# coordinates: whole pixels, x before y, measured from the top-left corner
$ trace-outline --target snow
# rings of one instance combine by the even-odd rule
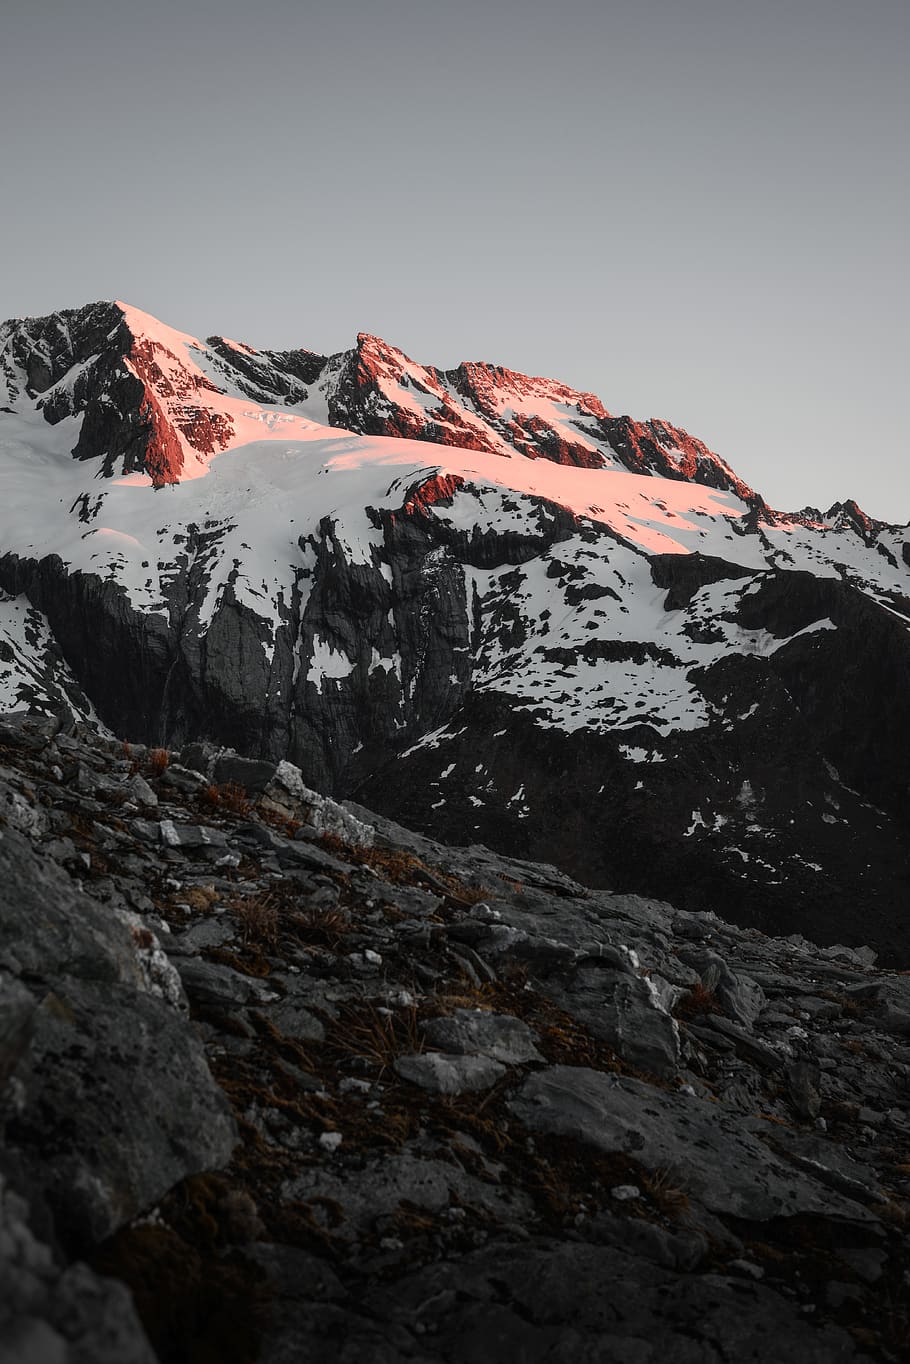
[[[265,440],[309,440],[316,433],[329,440],[331,430],[285,407],[260,405],[237,393],[216,392],[199,361],[208,350],[197,338],[167,326],[152,316],[121,301],[116,301],[132,334],[151,346],[154,362],[162,372],[164,382],[156,383],[156,397],[178,437],[185,459],[180,475],[181,481],[204,477],[208,470],[210,457],[200,454],[181,432],[180,423],[185,417],[188,398],[191,406],[202,406],[224,418],[232,431],[231,435],[219,443],[224,451]],[[138,378],[143,378],[132,359],[126,359],[126,367]]]
[[[350,660],[344,651],[336,648],[328,641],[323,641],[317,634],[313,640],[313,657],[308,673],[308,678],[316,687],[317,691],[322,691],[322,684],[324,680],[338,681],[350,675],[356,665],[356,660]]]
[[[368,676],[379,670],[395,673],[400,683],[402,676],[402,661],[400,653],[396,652],[392,657],[382,657],[377,650],[372,648],[371,661],[368,670]]]

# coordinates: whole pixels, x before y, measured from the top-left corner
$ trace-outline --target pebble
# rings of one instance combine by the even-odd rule
[[[618,1185],[612,1187],[610,1191],[611,1197],[615,1200],[621,1202],[632,1201],[640,1199],[642,1195],[640,1188],[634,1185]]]

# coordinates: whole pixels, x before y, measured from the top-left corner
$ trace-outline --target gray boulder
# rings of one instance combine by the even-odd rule
[[[547,987],[549,995],[567,1012],[584,1024],[593,1035],[605,1041],[630,1065],[662,1076],[675,1074],[679,1063],[679,1036],[676,1021],[660,1007],[658,998],[646,979],[586,962],[573,972],[566,982],[549,981]]]
[[[180,1015],[164,1002],[123,985],[73,979],[59,982],[36,1013],[31,1048],[16,1073],[23,1090],[22,1108],[7,1132],[57,1215],[59,1230],[72,1245],[93,1245],[157,1201],[186,1175],[225,1165],[238,1136],[226,1097],[210,1075],[202,1047]]]
[[[238,786],[251,795],[262,794],[274,777],[277,769],[277,763],[243,757],[228,751],[221,754],[215,760],[212,774],[215,784],[229,784]]]
[[[455,1095],[489,1088],[506,1074],[506,1067],[498,1061],[485,1056],[446,1054],[437,1051],[399,1057],[394,1064],[394,1068],[401,1077],[427,1090],[442,1094]]]
[[[715,993],[724,1010],[736,1021],[745,1026],[752,1026],[767,1002],[763,989],[753,980],[735,973],[720,955],[706,948],[691,947],[682,949],[679,954],[682,960],[697,971],[705,988]]]
[[[491,1013],[480,1009],[459,1008],[450,1016],[439,1017],[429,1021],[424,1030],[425,1041],[430,1047],[440,1051],[463,1055],[485,1056],[509,1066],[544,1060],[535,1045],[535,1035],[529,1027],[516,1017]]]
[[[142,978],[129,928],[92,900],[74,888],[72,881],[55,863],[40,860],[23,837],[9,829],[0,829],[0,965],[16,975],[27,974],[29,978],[48,979],[64,974],[97,981],[131,983],[139,988]]]

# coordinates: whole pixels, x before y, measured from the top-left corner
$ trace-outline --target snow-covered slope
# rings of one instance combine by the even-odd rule
[[[58,686],[81,686],[107,724],[130,737],[174,742],[196,734],[302,763],[316,784],[352,793],[455,837],[492,837],[525,853],[553,826],[554,763],[570,790],[555,854],[592,878],[633,880],[628,850],[658,844],[642,884],[661,893],[696,844],[724,887],[758,886],[767,899],[809,895],[819,874],[854,895],[866,865],[844,880],[845,823],[870,849],[891,839],[908,802],[899,758],[908,703],[910,529],[872,522],[853,504],[789,515],[774,512],[701,442],[666,424],[612,417],[594,396],[488,365],[427,369],[372,336],[339,356],[258,351],[220,337],[204,343],[124,304],[97,304],[77,312],[10,322],[0,332],[0,588],[43,614],[70,671]],[[807,800],[829,815],[799,852]],[[894,868],[875,892],[884,915],[897,913]],[[34,687],[7,680],[8,699],[37,700]]]

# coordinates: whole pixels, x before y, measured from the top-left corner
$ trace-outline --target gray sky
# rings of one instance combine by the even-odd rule
[[[486,359],[597,391],[611,411],[668,418],[703,438],[779,508],[854,497],[874,516],[910,521],[906,408],[910,274],[907,262],[910,10],[906,0],[560,0],[436,0],[155,0],[4,0],[0,32],[0,246],[0,316],[35,314],[118,296],[194,334],[223,333],[259,346],[342,350],[359,330],[376,332],[427,364]]]

